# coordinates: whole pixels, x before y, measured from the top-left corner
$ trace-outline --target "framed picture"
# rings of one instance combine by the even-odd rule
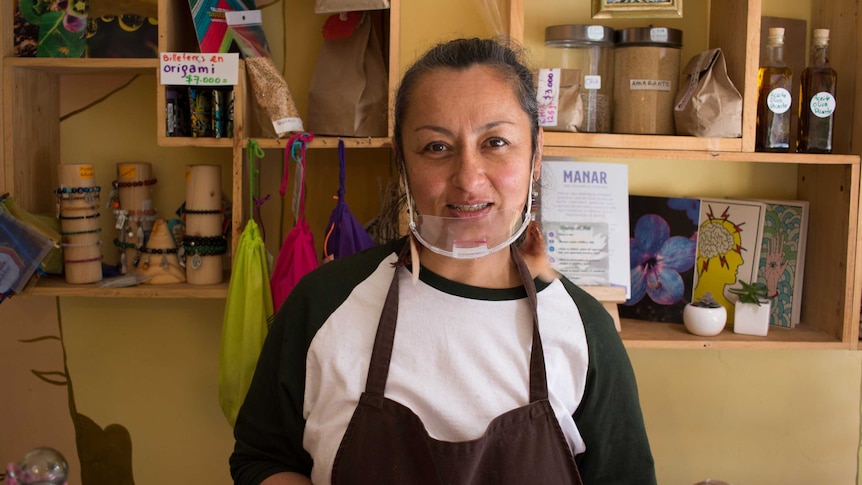
[[[592,0],[592,18],[596,19],[613,18],[679,18],[683,16],[682,3],[683,0]]]

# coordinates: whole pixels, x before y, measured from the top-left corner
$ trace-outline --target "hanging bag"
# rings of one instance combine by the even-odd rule
[[[375,244],[362,225],[351,212],[345,200],[346,165],[345,156],[345,146],[343,140],[339,140],[338,144],[339,166],[339,186],[336,205],[330,217],[324,242],[324,260],[328,260],[345,257],[374,246]]]
[[[305,219],[305,195],[306,151],[307,145],[313,138],[312,133],[298,133],[289,139],[285,149],[285,162],[284,173],[279,193],[283,197],[286,191],[292,158],[301,165],[299,184],[297,220],[295,227],[287,234],[277,257],[270,284],[272,292],[274,308],[278,310],[290,292],[303,276],[318,267],[313,235]],[[301,155],[295,155],[297,146]]]
[[[268,326],[274,314],[273,301],[269,285],[269,272],[265,245],[254,219],[250,219],[241,235],[237,249],[226,301],[221,340],[219,364],[219,403],[230,425],[234,425],[239,410],[244,400],[252,379],[260,351],[268,331]]]

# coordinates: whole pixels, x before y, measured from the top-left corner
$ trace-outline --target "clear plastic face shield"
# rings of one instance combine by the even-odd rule
[[[524,233],[532,220],[532,175],[535,165],[535,154],[531,163],[530,172],[531,176],[525,205],[519,208],[497,210],[475,217],[445,217],[419,214],[415,206],[406,177],[406,168],[403,170],[409,217],[409,227],[412,233],[423,246],[438,254],[457,259],[477,259],[494,253],[508,247]]]

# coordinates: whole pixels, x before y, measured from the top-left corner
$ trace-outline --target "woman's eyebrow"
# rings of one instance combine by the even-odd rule
[[[419,132],[425,130],[431,131],[449,136],[454,136],[454,133],[444,127],[436,125],[423,125],[417,127],[413,132]],[[501,125],[514,125],[514,122],[506,120],[495,120],[497,121],[492,121],[480,126],[476,131],[486,131]]]

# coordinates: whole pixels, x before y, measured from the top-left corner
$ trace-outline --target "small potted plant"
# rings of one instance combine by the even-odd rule
[[[695,335],[710,337],[718,335],[724,329],[727,319],[727,312],[725,308],[715,301],[711,293],[706,293],[696,300],[686,305],[683,311],[683,319],[686,330]]]
[[[767,336],[771,311],[771,304],[767,297],[767,286],[759,281],[752,284],[740,281],[741,287],[729,288],[730,293],[739,296],[734,308],[734,333],[761,336]]]

